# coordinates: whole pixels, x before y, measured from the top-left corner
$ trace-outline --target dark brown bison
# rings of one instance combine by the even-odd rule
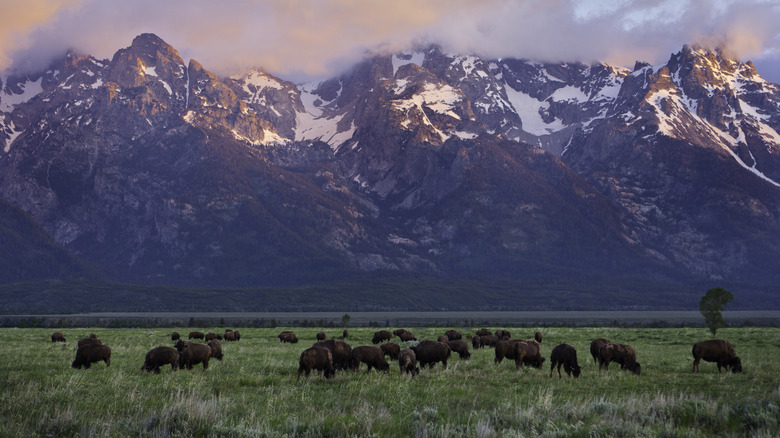
[[[508,330],[499,329],[493,334],[498,337],[499,340],[504,339],[509,339],[511,338],[511,334]]]
[[[179,351],[179,368],[184,369],[182,368],[192,369],[193,366],[199,363],[203,363],[203,368],[204,370],[208,368],[208,363],[211,356],[211,349],[208,345],[191,342],[189,341],[180,340],[175,344],[175,348]]]
[[[324,332],[321,331],[316,334],[316,340],[319,341],[325,340],[327,336],[326,335]]]
[[[466,360],[470,359],[471,355],[468,348],[468,344],[464,341],[460,340],[451,340],[446,343],[450,349],[458,354],[460,359]]]
[[[410,347],[414,352],[420,367],[424,368],[427,364],[432,369],[436,362],[441,362],[445,371],[447,367],[447,361],[451,354],[451,351],[448,345],[439,342],[427,340],[423,340],[414,346]]]
[[[590,347],[590,352],[593,358],[594,364],[598,365],[599,351],[602,346],[607,344],[611,342],[611,341],[605,338],[597,338],[591,342]]]
[[[179,370],[178,369],[179,352],[174,348],[165,346],[160,346],[152,349],[147,352],[144,363],[141,369],[142,371],[153,372],[156,374],[160,374],[160,367],[170,363],[173,371]]]
[[[283,331],[278,335],[278,339],[279,337],[281,343],[297,343],[298,341],[297,337],[296,336],[293,332],[289,331]]]
[[[621,365],[621,369],[628,370],[637,375],[641,375],[641,366],[636,360],[636,354],[634,349],[630,345],[613,343],[611,342],[604,345],[599,349],[599,369],[609,370],[609,362],[615,362]]]
[[[474,334],[477,336],[486,336],[494,334],[489,330],[484,328],[481,329],[480,329]]]
[[[230,331],[226,331],[223,337],[223,339],[227,342],[232,342],[236,340],[235,333],[236,332]]]
[[[462,333],[457,330],[452,329],[446,331],[445,334],[448,338],[450,340],[461,340],[462,338]]]
[[[399,356],[400,350],[400,346],[393,342],[386,342],[381,344],[379,348],[382,350],[385,355],[389,356],[391,360],[397,360]]]
[[[550,373],[550,377],[552,377],[553,368],[557,366],[557,370],[560,378],[562,377],[560,369],[563,364],[564,369],[568,376],[571,376],[573,371],[574,378],[578,378],[581,372],[581,367],[578,365],[576,349],[570,345],[563,343],[553,348],[550,355],[551,364]]]
[[[215,333],[207,333],[204,338],[206,342],[213,340],[222,340],[222,336],[219,335]]]
[[[367,374],[372,368],[376,368],[379,371],[389,371],[389,365],[384,357],[384,353],[379,347],[369,346],[359,346],[352,349],[352,354],[353,370],[358,371],[361,362],[367,364]]]
[[[188,339],[204,339],[205,336],[204,333],[196,331],[189,332]]]
[[[542,335],[540,331],[536,331],[534,335],[534,340],[541,344],[542,342]]]
[[[372,338],[372,343],[375,344],[379,344],[385,341],[389,341],[392,337],[392,335],[389,331],[385,330],[380,330],[375,332]]]
[[[210,340],[207,344],[211,350],[211,357],[215,358],[220,361],[223,359],[223,356],[221,344],[218,339]]]
[[[719,374],[722,368],[731,369],[734,374],[742,371],[741,359],[735,355],[735,350],[732,344],[725,340],[718,339],[714,340],[707,340],[698,342],[693,345],[692,352],[694,359],[692,372],[699,373],[699,363],[702,359],[708,362],[716,362]]]
[[[51,336],[51,342],[66,342],[64,335],[60,332],[53,332]]]
[[[333,365],[336,370],[350,370],[353,368],[352,357],[352,348],[344,341],[336,339],[328,339],[314,343],[314,346],[320,346],[329,349],[332,354],[332,359]]]
[[[413,350],[407,348],[399,353],[399,366],[401,375],[408,373],[413,377],[419,374],[419,367],[417,367],[416,355]]]
[[[545,358],[541,356],[541,351],[539,343],[534,340],[520,340],[514,344],[514,358],[517,371],[523,365],[529,365],[539,369],[541,369],[542,365],[545,360]]]
[[[96,337],[87,337],[89,338],[85,338],[78,340],[77,344],[77,348],[85,345],[100,345],[103,343]]]
[[[174,341],[178,341],[180,339],[180,335],[179,333],[174,331],[171,335],[171,340]]]
[[[240,341],[241,337],[240,331],[237,330],[233,332],[234,334],[234,340],[236,341]]]
[[[413,332],[407,331],[406,331],[399,336],[401,341],[404,342],[416,341],[416,338]]]
[[[489,346],[491,347],[495,347],[499,340],[502,340],[495,335],[486,335],[484,336],[480,336],[480,344],[482,347]]]
[[[471,338],[472,344],[472,346],[475,350],[480,348],[482,347],[481,340],[481,336],[477,335],[476,335]]]
[[[80,369],[83,365],[84,369],[89,369],[92,363],[95,363],[103,360],[108,368],[110,365],[111,350],[109,346],[98,344],[86,344],[78,347],[74,361],[72,363],[72,368]]]
[[[449,341],[449,337],[446,335],[442,335],[437,338],[438,343],[439,342],[446,343]]]
[[[393,334],[394,335],[400,337],[406,330],[402,328],[398,329],[397,329],[392,332]]]
[[[496,343],[494,350],[495,352],[494,363],[500,364],[504,358],[515,360],[514,348],[514,344],[522,340],[501,340]]]
[[[348,330],[345,329],[342,334],[342,339],[347,339],[348,337]]]
[[[327,378],[333,378],[335,375],[332,352],[328,349],[324,347],[315,345],[303,351],[300,356],[299,361],[299,367],[296,381],[299,381],[301,374],[304,373],[307,380],[312,370],[318,370],[319,374]]]

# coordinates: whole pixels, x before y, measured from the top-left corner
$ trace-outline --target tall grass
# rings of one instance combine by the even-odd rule
[[[513,360],[494,365],[492,349],[475,350],[468,362],[451,357],[446,371],[438,365],[413,379],[401,376],[395,363],[388,372],[341,372],[330,381],[312,374],[308,381],[295,382],[299,352],[311,345],[319,328],[292,328],[301,340],[299,344],[280,344],[276,336],[282,329],[243,329],[241,342],[223,343],[224,361],[211,360],[208,371],[200,367],[174,372],[167,366],[158,376],[140,371],[146,351],[158,345],[171,345],[170,331],[188,332],[180,327],[168,329],[65,329],[67,344],[51,344],[48,329],[0,329],[5,344],[0,361],[0,436],[136,436],[159,437],[188,436],[221,437],[352,436],[486,437],[513,436],[780,436],[780,396],[780,330],[769,328],[720,329],[718,335],[733,342],[746,370],[743,374],[718,373],[714,364],[704,362],[698,375],[691,374],[691,345],[708,337],[705,329],[538,328],[544,333],[543,355],[563,341],[576,347],[583,372],[579,379],[549,377],[549,362],[540,370],[527,367],[515,372]],[[614,368],[599,372],[588,352],[589,341],[600,336],[635,346],[642,366],[641,377]],[[94,331],[113,351],[110,368],[99,362],[87,370],[71,369],[76,340]],[[370,345],[372,329],[350,329],[350,345]],[[440,328],[416,328],[417,339],[434,339],[444,331]],[[536,328],[510,328],[514,337],[529,338]],[[329,336],[340,336],[340,330],[325,329]]]

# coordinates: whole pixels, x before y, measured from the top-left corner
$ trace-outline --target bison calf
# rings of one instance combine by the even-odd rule
[[[352,349],[352,354],[353,370],[357,371],[361,362],[367,364],[367,374],[373,367],[380,371],[389,371],[389,365],[384,358],[384,353],[379,347],[369,346],[359,346]]]
[[[141,369],[142,371],[153,372],[156,374],[160,374],[160,367],[167,364],[171,365],[173,371],[179,370],[178,369],[179,352],[174,348],[165,346],[160,346],[150,350],[146,355],[144,363]]]
[[[608,370],[609,364],[611,362],[615,362],[621,365],[621,369],[628,370],[637,375],[641,375],[641,366],[636,360],[636,353],[632,346],[624,344],[609,343],[602,346],[599,350],[599,369],[603,369]]]
[[[553,369],[557,366],[557,370],[560,378],[562,377],[560,369],[563,364],[564,369],[568,376],[571,376],[573,371],[574,378],[578,378],[581,372],[581,368],[577,362],[577,356],[576,349],[570,345],[564,343],[553,348],[550,357],[551,364],[550,371],[550,377],[552,377]]]
[[[692,352],[694,359],[692,372],[699,373],[699,362],[702,359],[708,362],[716,362],[719,374],[722,368],[731,369],[734,374],[742,371],[741,359],[735,355],[735,351],[733,345],[726,340],[716,339],[697,342],[692,348]]]
[[[297,337],[296,336],[293,332],[289,331],[283,331],[278,335],[278,339],[279,337],[281,343],[297,343],[298,341]]]
[[[76,356],[72,364],[73,368],[79,369],[83,366],[85,369],[89,369],[92,363],[103,361],[105,362],[107,367],[110,367],[111,348],[105,345],[95,344],[87,344],[81,346],[77,349]]]
[[[299,361],[299,367],[296,381],[299,381],[301,374],[304,373],[307,380],[312,370],[315,369],[326,378],[333,378],[335,375],[335,370],[333,364],[333,357],[331,351],[327,348],[315,345],[303,351],[300,356]]]
[[[411,349],[405,349],[399,353],[399,366],[401,375],[409,374],[413,377],[419,374],[419,367],[417,367],[417,362],[415,352]]]

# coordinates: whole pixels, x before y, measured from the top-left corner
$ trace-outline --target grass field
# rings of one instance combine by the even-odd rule
[[[744,374],[718,373],[715,364],[702,362],[700,375],[692,375],[691,345],[710,336],[701,328],[626,329],[618,328],[538,328],[543,333],[542,354],[547,356],[554,345],[565,342],[576,347],[583,372],[579,379],[549,377],[549,360],[542,370],[527,368],[515,371],[513,360],[494,365],[492,348],[473,351],[471,360],[450,359],[448,368],[425,369],[414,379],[402,377],[393,363],[389,373],[341,372],[331,381],[313,375],[307,382],[296,383],[298,355],[313,342],[317,328],[241,329],[241,341],[223,344],[224,361],[212,360],[206,372],[200,367],[174,372],[165,367],[159,376],[140,371],[146,352],[152,347],[171,344],[170,331],[189,332],[185,327],[165,329],[64,329],[66,344],[52,344],[49,339],[52,329],[0,329],[4,341],[0,364],[0,435],[9,437],[38,436],[198,436],[210,437],[357,436],[481,437],[510,436],[780,436],[780,328],[722,328],[717,335],[732,342],[743,361]],[[635,346],[643,374],[637,377],[614,366],[607,372],[599,372],[588,352],[589,342],[599,336]],[[113,350],[110,368],[99,362],[86,371],[70,368],[78,339],[94,331]],[[350,328],[349,345],[370,345],[373,328]],[[283,329],[295,330],[301,343],[281,344],[275,336]],[[413,328],[418,339],[435,339],[444,329]],[[509,328],[514,337],[530,338],[536,328]],[[340,329],[324,329],[329,337],[342,333]],[[465,335],[474,331],[460,328]]]

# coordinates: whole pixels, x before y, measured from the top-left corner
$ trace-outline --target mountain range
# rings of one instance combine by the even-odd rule
[[[258,69],[222,79],[194,60],[184,61],[175,49],[154,34],[142,34],[108,60],[70,52],[42,72],[5,77],[0,84],[0,241],[6,249],[0,258],[2,283],[61,278],[122,284],[208,288],[279,288],[351,283],[356,303],[380,293],[372,288],[379,278],[423,288],[403,294],[426,294],[441,284],[466,283],[432,308],[468,307],[522,308],[529,301],[552,308],[581,299],[580,307],[640,306],[691,307],[709,286],[730,287],[742,308],[780,305],[780,87],[761,78],[752,63],[729,58],[718,50],[686,45],[660,67],[638,62],[631,70],[600,63],[552,63],[446,53],[437,46],[418,47],[403,53],[373,55],[336,77],[318,83],[294,84]],[[479,302],[484,290],[503,291],[488,303]],[[306,301],[328,300],[325,294],[310,293]],[[382,298],[392,303],[394,294],[383,289]]]

